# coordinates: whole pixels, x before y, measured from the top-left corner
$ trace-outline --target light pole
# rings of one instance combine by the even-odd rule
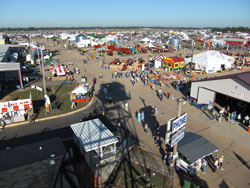
[[[46,85],[45,74],[44,65],[43,50],[41,47],[41,56],[42,70],[43,80],[44,94],[45,106],[45,110],[46,114],[48,112],[50,112],[50,102],[48,101],[49,99],[48,95],[47,97]]]
[[[41,58],[42,68],[43,82],[44,91],[44,95],[47,95],[46,89],[45,76],[44,64],[44,60],[43,55],[42,48],[40,48],[41,50]]]

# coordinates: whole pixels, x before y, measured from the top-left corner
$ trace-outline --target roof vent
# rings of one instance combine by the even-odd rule
[[[50,156],[51,158],[55,157],[55,154],[51,154]]]
[[[55,160],[53,159],[51,160],[50,161],[50,165],[54,165],[55,164]]]

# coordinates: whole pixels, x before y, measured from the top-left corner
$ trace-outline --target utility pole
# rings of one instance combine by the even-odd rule
[[[193,56],[193,54],[194,42],[192,39],[191,49],[192,47],[191,52],[191,56],[190,69],[189,75],[191,79],[192,73],[191,75],[192,70]]]
[[[45,74],[44,65],[44,61],[42,49],[41,47],[41,60],[42,68],[43,82],[44,91],[44,95],[47,95],[46,87]]]
[[[181,116],[181,109],[183,102],[184,101],[180,98],[178,98],[177,101],[177,118]],[[174,147],[173,151],[173,155],[175,155],[177,151],[177,144],[175,144]],[[173,161],[173,167],[175,167],[175,158]]]
[[[181,107],[183,103],[183,100],[180,98],[178,98],[177,101],[177,118],[181,116]],[[173,159],[172,166],[173,173],[172,176],[172,188],[176,187],[174,185],[175,178],[175,174],[174,172],[176,159]],[[174,146],[173,151],[173,157],[176,155],[177,151],[177,142]]]

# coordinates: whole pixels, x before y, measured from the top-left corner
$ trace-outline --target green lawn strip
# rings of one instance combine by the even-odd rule
[[[49,113],[45,113],[45,107],[43,106],[35,106],[37,114],[36,115],[36,119],[63,114],[66,113],[79,109],[87,105],[87,103],[85,103],[81,102],[77,103],[77,107],[71,110],[70,93],[75,87],[75,85],[59,85],[57,86],[47,87],[52,89],[52,91],[47,93],[49,95],[53,94],[53,91],[56,92],[56,99],[51,103],[51,107],[54,104],[57,108]],[[8,95],[8,100],[13,100],[26,99],[30,98],[30,89],[25,89],[27,90],[19,90]],[[33,104],[36,103],[33,101],[43,100],[43,92],[33,89],[31,89],[31,92]]]
[[[20,90],[16,92],[14,92],[8,95],[8,100],[13,100],[26,99],[30,98],[30,89],[27,89],[22,91]],[[38,100],[43,98],[43,93],[40,91],[33,89],[31,89],[32,100]]]

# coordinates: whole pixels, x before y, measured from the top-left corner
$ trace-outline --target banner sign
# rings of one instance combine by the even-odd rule
[[[187,117],[187,113],[184,114],[176,119],[172,121],[172,132],[171,130],[172,134],[174,133],[186,125]]]
[[[32,108],[32,104],[30,99],[23,99],[19,100],[4,102],[0,102],[0,113],[9,112],[19,110],[23,110],[28,108]]]
[[[173,135],[171,141],[171,147],[172,147],[178,143],[182,138],[184,138],[185,131],[185,127],[183,128]]]

